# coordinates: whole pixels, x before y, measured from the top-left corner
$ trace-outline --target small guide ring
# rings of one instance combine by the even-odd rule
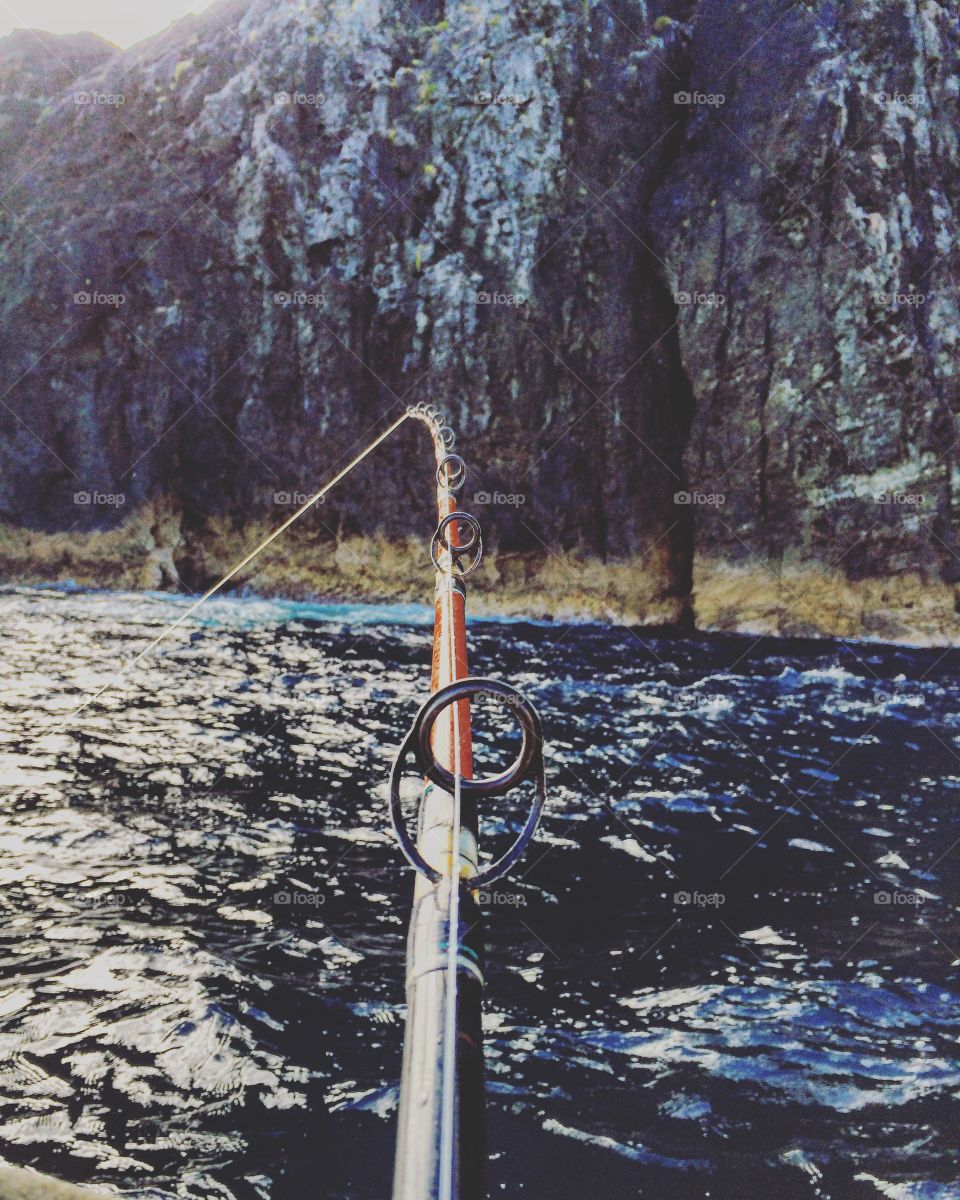
[[[474,515],[463,511],[458,511],[449,514],[440,521],[431,544],[431,558],[437,570],[460,578],[467,576],[479,566],[483,553],[482,530],[480,523]],[[451,546],[447,530],[455,523],[459,527],[466,526],[470,529],[469,539],[461,542],[456,546]],[[472,560],[465,564],[460,560],[469,555],[473,555]],[[443,561],[442,555],[447,555],[447,561]]]
[[[467,467],[464,459],[457,454],[448,454],[440,463],[437,470],[437,482],[439,486],[453,492],[459,491],[464,484],[467,472]]]

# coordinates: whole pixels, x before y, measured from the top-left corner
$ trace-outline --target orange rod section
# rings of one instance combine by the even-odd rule
[[[465,599],[458,591],[450,590],[450,576],[438,571],[431,688],[433,692],[469,675],[466,634]],[[434,730],[433,743],[436,759],[451,772],[457,770],[454,749],[457,732],[453,705],[439,717]],[[472,778],[473,766],[469,700],[457,703],[459,725],[460,773],[463,778]],[[438,483],[438,505],[439,521],[458,511],[455,495]],[[439,437],[435,435],[435,449],[438,468],[448,453]],[[459,531],[455,522],[446,529],[450,546],[459,545]]]

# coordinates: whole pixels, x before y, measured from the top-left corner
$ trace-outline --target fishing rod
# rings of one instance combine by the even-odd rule
[[[467,465],[453,450],[456,436],[433,405],[415,405],[408,408],[278,526],[97,689],[63,717],[57,728],[67,727],[190,622],[193,615],[305,515],[409,419],[425,423],[434,443],[439,523],[431,543],[431,558],[436,572],[435,619],[431,691],[398,752],[391,775],[390,817],[401,849],[417,872],[407,950],[407,1016],[401,1084],[394,1200],[485,1200],[484,1078],[482,1032],[483,961],[482,916],[478,901],[481,891],[506,875],[522,856],[538,827],[546,797],[542,727],[538,712],[516,688],[497,680],[471,677],[468,670],[465,579],[482,562],[482,531],[476,516],[459,509],[457,496],[466,481]],[[516,760],[499,775],[474,778],[470,698],[492,700],[510,709],[520,727],[523,742]],[[512,845],[493,863],[480,862],[478,799],[503,796],[528,780],[535,789],[523,826]],[[411,836],[402,810],[401,785],[410,760],[422,783],[416,836]]]
[[[406,413],[426,425],[434,444],[439,522],[430,547],[436,574],[434,638],[431,689],[396,757],[391,777],[391,820],[400,847],[417,873],[407,949],[407,1014],[400,1096],[393,1200],[484,1200],[486,1160],[482,1008],[484,986],[482,916],[477,898],[483,889],[505,876],[520,858],[536,831],[546,798],[542,727],[538,713],[520,691],[500,681],[469,676],[466,629],[466,577],[479,566],[483,552],[482,531],[476,516],[459,509],[457,497],[468,475],[465,461],[453,452],[456,437],[434,406],[417,405]],[[509,707],[523,732],[517,759],[501,775],[474,778],[470,698],[494,700]],[[516,840],[496,862],[480,864],[478,799],[504,795],[529,779],[535,784],[529,812]],[[411,836],[402,809],[401,785],[410,760],[422,780],[416,837]]]

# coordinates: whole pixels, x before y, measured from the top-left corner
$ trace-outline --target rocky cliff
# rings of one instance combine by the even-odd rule
[[[19,33],[0,43],[0,520],[52,530],[113,522],[161,494],[173,500],[183,558],[211,518],[262,519],[318,480],[408,403],[429,399],[447,411],[476,470],[473,490],[515,498],[479,513],[503,548],[559,547],[645,557],[680,610],[690,592],[695,545],[725,557],[839,563],[854,577],[914,571],[956,579],[957,225],[960,198],[957,3],[682,0],[446,0],[227,0],[124,53],[99,40]],[[403,534],[429,521],[422,474],[409,469],[412,429],[321,513],[325,529]]]

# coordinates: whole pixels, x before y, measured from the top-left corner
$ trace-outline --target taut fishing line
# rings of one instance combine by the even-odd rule
[[[288,518],[205,592],[157,636],[107,684],[69,713],[51,732],[57,732],[119,683],[194,615],[199,609],[264,552],[270,545],[299,520],[341,482],[410,417],[411,413],[407,411],[386,429],[344,468],[307,500]]]

